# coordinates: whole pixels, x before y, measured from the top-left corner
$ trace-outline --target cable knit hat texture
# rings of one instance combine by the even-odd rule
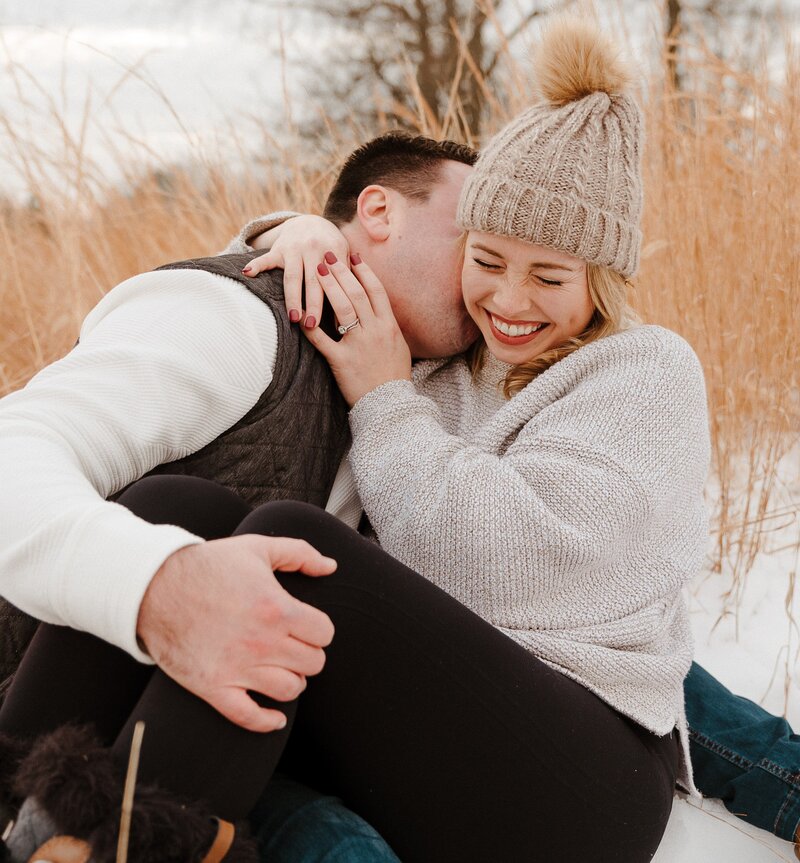
[[[516,117],[486,145],[460,196],[457,220],[462,229],[498,234],[557,248],[590,262],[605,265],[629,278],[638,268],[641,239],[640,223],[642,207],[641,153],[644,127],[639,106],[626,91],[631,77],[612,42],[593,25],[575,18],[561,18],[548,27],[534,60],[534,77],[543,101]]]

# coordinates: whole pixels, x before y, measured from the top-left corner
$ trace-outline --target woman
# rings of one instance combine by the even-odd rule
[[[260,736],[241,731],[187,698],[168,678],[155,676],[141,698],[170,704],[167,721],[156,726],[158,763],[143,765],[174,791],[199,790],[217,815],[244,816],[277,763],[299,778],[336,793],[378,828],[405,862],[434,860],[650,860],[667,824],[676,778],[691,789],[681,685],[691,659],[689,628],[680,590],[700,565],[707,533],[702,497],[709,450],[703,374],[689,345],[665,329],[635,325],[624,294],[637,267],[640,239],[640,116],[613,48],[591,29],[569,21],[552,26],[536,61],[543,102],[515,119],[491,141],[462,192],[458,219],[466,232],[463,298],[484,339],[469,356],[414,366],[380,284],[356,254],[349,268],[329,254],[317,269],[340,324],[340,342],[313,328],[306,334],[328,360],[351,410],[351,467],[380,548],[321,512],[301,504],[270,504],[244,516],[228,493],[209,487],[201,492],[233,532],[299,536],[338,561],[336,577],[318,580],[281,576],[288,591],[329,614],[337,630],[324,670],[289,711],[288,731]],[[204,726],[213,745],[192,764],[169,761],[181,735]],[[146,516],[149,499],[165,492],[143,487],[124,502]],[[106,859],[92,838],[93,860]],[[130,740],[130,720],[117,742]],[[50,814],[59,800],[38,804]]]

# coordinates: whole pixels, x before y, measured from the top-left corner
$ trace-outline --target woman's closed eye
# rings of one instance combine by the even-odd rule
[[[500,270],[502,267],[498,264],[494,264],[478,258],[473,258],[474,262],[483,268],[490,270]]]
[[[491,271],[499,271],[503,269],[502,265],[489,262],[485,260],[475,257],[472,260],[482,268]],[[540,283],[550,287],[559,287],[563,285],[562,280],[553,280],[545,278],[541,276],[536,276],[536,278]]]

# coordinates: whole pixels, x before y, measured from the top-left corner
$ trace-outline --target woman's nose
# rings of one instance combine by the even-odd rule
[[[515,320],[515,314],[519,319],[523,313],[528,314],[534,305],[530,289],[527,285],[518,280],[506,279],[498,286],[494,297],[494,301],[497,313],[511,320]]]

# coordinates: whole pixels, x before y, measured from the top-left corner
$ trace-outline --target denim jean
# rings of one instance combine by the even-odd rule
[[[250,816],[253,833],[258,839],[260,859],[266,863],[400,863],[397,857],[377,832],[360,817],[345,807],[338,798],[324,795],[276,773]]]
[[[704,796],[719,798],[733,814],[788,841],[794,841],[800,820],[800,738],[783,718],[773,715],[746,698],[735,695],[701,667],[693,663],[685,683],[686,706],[695,783]]]

